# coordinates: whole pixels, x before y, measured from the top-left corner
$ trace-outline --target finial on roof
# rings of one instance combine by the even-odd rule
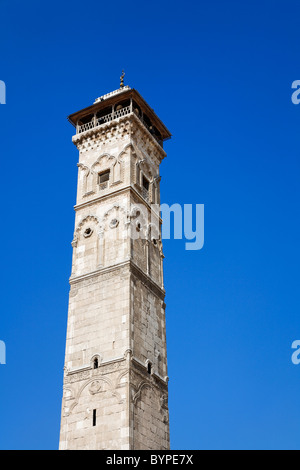
[[[120,88],[123,88],[124,86],[124,78],[125,74],[124,70],[122,70],[122,74],[120,78]]]

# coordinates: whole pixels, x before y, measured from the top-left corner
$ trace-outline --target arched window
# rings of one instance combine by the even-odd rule
[[[95,358],[93,362],[93,367],[94,369],[98,369],[99,366],[99,362],[98,358]]]

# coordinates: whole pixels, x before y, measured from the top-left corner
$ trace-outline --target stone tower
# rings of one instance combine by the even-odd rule
[[[65,358],[63,395],[60,440],[60,449],[99,449],[106,450],[169,449],[168,389],[165,310],[163,276],[163,257],[161,237],[159,165],[165,156],[163,141],[171,137],[169,131],[137,91],[124,85],[122,76],[120,89],[100,97],[90,106],[69,116],[69,121],[77,128],[73,141],[79,151],[77,201],[75,208],[75,229],[72,243],[73,253]]]

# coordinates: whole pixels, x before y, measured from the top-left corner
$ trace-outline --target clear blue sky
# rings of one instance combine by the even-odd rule
[[[299,222],[300,178],[300,107],[291,103],[291,83],[300,78],[300,6],[298,1],[256,0],[246,2],[227,0],[129,2],[0,0],[0,78],[7,84],[7,104],[0,106],[1,195],[2,227],[0,234],[1,257],[0,338],[7,346],[7,365],[0,365],[0,449],[54,449],[58,446],[72,238],[73,234],[78,154],[71,141],[73,129],[65,117],[71,113],[91,104],[97,96],[118,88],[121,69],[126,70],[125,83],[137,89],[155,110],[173,134],[173,139],[166,144],[167,157],[162,164],[162,203],[205,204],[205,245],[201,251],[185,251],[185,241],[164,241],[165,269],[171,434],[172,449],[300,449],[300,368],[291,363],[291,343],[300,337],[299,267],[300,261],[300,226]]]

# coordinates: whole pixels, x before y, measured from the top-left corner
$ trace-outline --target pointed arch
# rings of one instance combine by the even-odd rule
[[[116,161],[117,160],[116,157],[108,153],[102,153],[96,160],[92,165],[91,168],[92,172],[96,166],[100,163],[103,158],[107,158],[107,160],[112,160]]]
[[[100,220],[97,216],[90,214],[86,216],[78,223],[76,230],[75,228],[75,234],[79,234],[79,233],[85,224],[86,223],[92,221],[97,225],[99,224],[100,226]]]

